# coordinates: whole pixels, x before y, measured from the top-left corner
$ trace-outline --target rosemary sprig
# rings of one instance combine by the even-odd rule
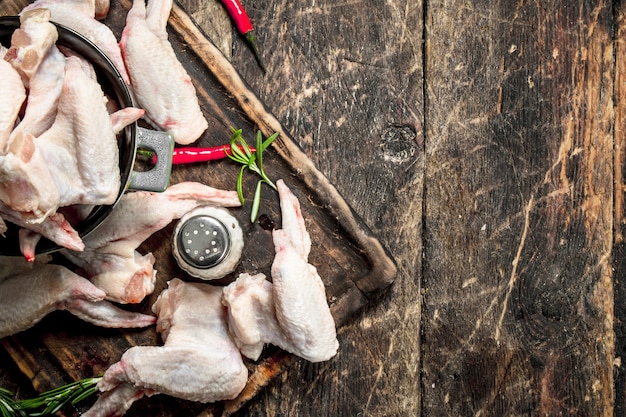
[[[231,127],[233,134],[230,141],[230,151],[229,158],[243,165],[242,166],[237,177],[236,189],[242,206],[245,201],[243,193],[243,176],[244,172],[247,168],[259,175],[261,179],[257,183],[252,204],[250,220],[253,224],[256,220],[260,206],[262,185],[264,183],[276,190],[276,185],[272,182],[264,171],[262,153],[280,134],[276,132],[264,141],[260,130],[256,132],[255,143],[256,150],[252,152],[249,146],[242,136],[242,129],[235,130]]]
[[[0,415],[3,417],[9,417],[18,416],[18,415],[14,407],[15,402],[13,399],[13,394],[9,391],[3,388],[0,388]]]
[[[56,413],[67,404],[74,405],[94,394],[97,390],[96,385],[103,377],[95,377],[81,380],[47,391],[32,399],[18,400],[14,400],[11,392],[0,387],[0,415],[3,417],[35,417],[51,415]]]

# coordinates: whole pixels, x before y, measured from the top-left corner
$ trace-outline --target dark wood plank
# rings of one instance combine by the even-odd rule
[[[423,329],[423,415],[613,415],[613,323],[611,258],[613,210],[613,78],[612,7],[610,2],[517,2],[498,1],[494,2],[428,2],[427,67],[425,246]]]
[[[626,49],[625,39],[626,33],[626,4],[620,2],[615,8],[615,20],[616,24],[615,39],[615,71],[614,90],[615,104],[614,149],[615,219],[614,223],[615,235],[614,266],[615,270],[614,289],[614,309],[615,319],[614,323],[615,339],[615,416],[624,415],[626,411],[626,373],[622,362],[626,355],[626,247],[623,236],[626,232],[626,214],[624,203],[626,188],[626,112],[623,103],[626,98],[626,61],[625,57]]]
[[[355,415],[373,416],[420,415],[419,363],[420,289],[423,173],[422,24],[422,1],[359,1],[344,3],[255,0],[245,3],[256,26],[259,43],[269,73],[263,77],[241,38],[234,38],[233,64],[309,156],[386,246],[398,264],[397,279],[388,291],[341,330],[339,355],[327,364],[296,363],[237,415],[261,416],[296,415],[300,416]]]

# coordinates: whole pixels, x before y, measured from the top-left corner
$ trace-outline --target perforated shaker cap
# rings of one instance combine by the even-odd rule
[[[205,215],[198,215],[188,219],[182,226],[178,235],[178,239],[179,251],[182,257],[191,265],[198,268],[210,268],[220,263],[227,255],[230,249],[231,243],[230,235],[223,223],[213,217]]]
[[[181,218],[175,229],[173,239],[173,254],[180,267],[193,276],[204,279],[215,279],[220,278],[233,271],[239,261],[243,247],[243,234],[237,220],[227,210],[211,206],[204,206],[191,211]]]

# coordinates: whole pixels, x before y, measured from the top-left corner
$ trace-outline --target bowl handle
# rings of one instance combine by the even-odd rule
[[[165,132],[146,129],[141,127],[137,127],[137,143],[136,148],[150,150],[156,154],[156,163],[154,167],[147,171],[132,171],[128,188],[132,190],[138,190],[160,192],[165,191],[169,184],[172,165],[172,157],[174,146],[174,140],[171,134]]]

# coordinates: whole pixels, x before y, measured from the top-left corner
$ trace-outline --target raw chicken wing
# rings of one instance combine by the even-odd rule
[[[59,99],[62,91],[65,73],[65,58],[56,45],[52,45],[42,60],[37,71],[33,74],[29,80],[29,89],[24,116],[17,127],[11,133],[11,137],[8,143],[21,143],[25,134],[30,134],[37,137],[50,128],[54,121],[57,111]]]
[[[326,360],[335,355],[338,348],[335,324],[327,303],[324,285],[314,266],[308,263],[307,259],[311,244],[297,199],[281,179],[276,182],[279,194],[282,218],[287,220],[282,224],[283,228],[272,231],[276,254],[271,269],[277,320],[293,345],[296,349],[295,353],[313,362]]]
[[[125,311],[104,300],[105,293],[84,278],[59,265],[44,263],[29,264],[19,258],[13,258],[21,260],[22,265],[15,265],[16,261],[2,262],[3,269],[0,281],[0,338],[25,330],[33,326],[49,313],[58,310],[65,310],[88,322],[105,327],[144,327],[154,323],[155,317]]]
[[[172,0],[151,0],[146,8],[145,0],[134,0],[133,5],[127,16],[126,25],[123,31],[120,46],[138,104],[146,110],[146,119],[154,126],[170,133],[178,144],[188,144],[197,140],[206,129],[208,124],[200,108],[195,89],[189,76],[177,58],[167,38],[166,24],[172,4]]]
[[[40,149],[36,144],[32,135],[25,135],[19,140],[11,143],[9,152],[4,155],[0,155],[0,201],[8,209],[13,211],[15,216],[24,224],[35,224],[40,223],[48,216],[54,213],[59,206],[60,200],[60,193],[50,173],[49,167]]]
[[[231,284],[225,287],[223,291],[223,304],[228,307],[228,315],[229,329],[235,342],[244,356],[256,360],[260,357],[265,343],[270,343],[289,351],[290,343],[276,319],[273,286],[271,282],[267,280],[265,275],[261,273],[254,275],[243,273]]]
[[[62,214],[58,212],[50,215],[41,223],[29,224],[23,221],[22,217],[18,214],[0,204],[0,215],[5,219],[19,226],[26,230],[24,232],[20,231],[20,244],[22,253],[27,260],[32,261],[35,255],[35,246],[41,236],[45,237],[63,247],[78,251],[84,250],[84,244],[78,233]]]
[[[273,234],[276,255],[271,270],[277,319],[292,345],[288,350],[310,361],[315,362],[327,360],[335,355],[338,347],[335,324],[328,306],[323,282],[319,276],[315,267],[307,263],[306,259],[301,258],[286,234],[281,230],[276,230]]]
[[[273,230],[273,237],[276,255],[271,268],[272,283],[268,282],[262,274],[251,276],[244,273],[233,283],[224,289],[224,303],[228,308],[230,329],[243,353],[252,359],[258,359],[264,343],[271,343],[313,362],[325,361],[334,356],[338,348],[335,324],[327,303],[324,285],[314,266],[308,263],[307,259],[311,244],[300,209],[299,202],[281,179],[277,183],[280,199],[283,229]]]
[[[45,162],[41,154],[36,148],[32,140],[16,140],[11,135],[0,150],[0,201],[11,209],[23,213],[29,213],[29,222],[39,222],[54,211],[49,208],[58,205],[58,193],[50,176]],[[49,22],[50,12],[44,9],[35,9],[23,15],[20,19],[20,27],[14,31],[11,41],[11,45],[4,58],[10,63],[20,75],[24,86],[28,88],[30,80],[36,73],[46,55],[57,39],[57,32],[55,27]]]
[[[15,31],[12,37],[12,42],[6,58],[22,76],[22,81],[29,90],[24,118],[12,133],[7,145],[16,142],[19,147],[24,134],[29,133],[36,137],[48,129],[53,123],[62,88],[65,71],[65,59],[54,43],[58,37],[57,29],[50,23],[50,10],[36,8],[20,16],[20,28]],[[5,145],[3,154],[8,150]]]
[[[39,0],[24,8],[21,13],[22,15],[27,13],[34,9],[45,7],[51,14],[51,20],[76,31],[91,41],[99,47],[112,62],[126,83],[129,84],[129,78],[122,57],[117,39],[109,27],[105,24],[95,19],[94,15],[95,11],[95,6],[93,1],[88,2],[72,0]]]
[[[83,252],[64,251],[65,256],[86,271],[91,281],[106,292],[108,299],[122,303],[138,303],[147,295],[153,292],[156,272],[153,270],[154,258],[151,254],[141,255],[136,250],[139,245],[154,233],[196,207],[207,204],[229,207],[235,207],[240,205],[236,192],[219,190],[196,182],[184,182],[170,186],[164,193],[156,193],[139,191],[125,194],[108,218],[95,230],[84,239],[85,247]]]
[[[27,133],[11,144],[9,153],[0,157],[0,200],[27,224],[39,224],[60,207],[76,204],[91,204],[95,205],[112,204],[116,199],[120,190],[119,155],[116,136],[111,119],[106,108],[104,95],[99,84],[83,72],[79,58],[68,57],[66,67],[66,75],[56,117],[53,126],[37,138]]]
[[[59,103],[57,116],[51,128],[34,140],[43,153],[60,194],[59,207],[77,204],[88,204],[101,205],[112,204],[117,198],[120,188],[119,153],[116,136],[111,119],[106,107],[105,96],[99,83],[84,72],[80,59],[72,56],[67,58],[65,82]]]
[[[58,34],[55,26],[50,21],[50,11],[45,9],[36,8],[20,16],[20,27],[14,31],[11,40],[11,46],[3,58],[11,63],[21,76],[25,87],[29,88],[29,81],[36,72],[44,57],[48,51],[56,42],[58,38]]]
[[[285,184],[283,180],[278,180],[276,185],[279,193],[281,212],[281,216],[282,232],[286,234],[286,237],[296,251],[300,258],[308,259],[311,247],[311,239],[306,229],[299,202],[296,197]]]
[[[203,283],[188,283],[178,279],[173,279],[154,305],[152,310],[158,315],[157,328],[164,341],[164,346],[134,346],[124,353],[120,361],[108,369],[98,387],[104,393],[83,417],[123,415],[133,402],[144,393],[148,394],[163,393],[180,398],[203,403],[235,398],[245,387],[248,373],[239,351],[230,338],[225,319],[225,312],[221,303],[222,288]]]
[[[0,59],[0,79],[2,79],[0,99],[0,154],[8,142],[10,134],[16,122],[19,112],[26,97],[25,89],[20,76],[14,68],[6,61]]]

